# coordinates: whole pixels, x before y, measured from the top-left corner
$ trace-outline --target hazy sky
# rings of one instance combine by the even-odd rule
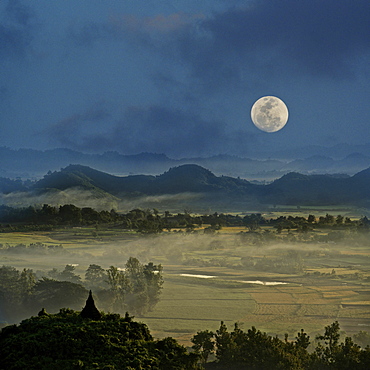
[[[364,0],[138,0],[0,0],[0,147],[44,149],[64,147],[87,152],[102,152],[112,150],[125,154],[148,152],[164,153],[171,157],[204,156],[221,153],[252,157],[255,150],[262,147],[274,149],[311,144],[332,146],[339,143],[370,144],[370,0]],[[290,117],[284,129],[275,133],[265,133],[255,128],[250,119],[250,109],[254,102],[263,95],[277,95],[288,105]]]

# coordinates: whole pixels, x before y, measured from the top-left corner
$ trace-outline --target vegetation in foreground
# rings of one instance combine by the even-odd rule
[[[0,346],[3,354],[0,359],[0,369],[51,369],[55,370],[84,369],[196,369],[197,356],[193,353],[189,353],[171,337],[160,340],[153,339],[146,325],[135,321],[127,314],[123,318],[117,314],[103,314],[99,320],[95,320],[83,318],[80,313],[69,309],[61,309],[58,314],[49,315],[44,311],[40,311],[39,316],[22,321],[19,325],[13,325],[3,328],[0,334]]]
[[[0,359],[1,369],[101,369],[213,369],[327,369],[368,369],[370,365],[370,347],[363,349],[352,341],[352,337],[346,337],[344,342],[340,342],[339,323],[335,322],[325,328],[324,334],[316,336],[318,342],[312,353],[307,350],[311,338],[301,329],[294,341],[288,341],[286,336],[284,340],[266,334],[253,327],[245,332],[236,323],[233,331],[229,332],[225,324],[221,322],[220,328],[214,333],[207,330],[199,332],[192,338],[193,346],[191,352],[170,337],[155,341],[146,325],[135,321],[126,313],[125,317],[115,314],[101,313],[93,319],[83,313],[86,309],[87,303],[83,311],[79,312],[64,308],[57,314],[50,315],[45,310],[41,310],[38,316],[24,320],[18,325],[6,326],[0,333],[0,346],[3,354]],[[215,361],[208,363],[208,356],[215,353]]]
[[[236,370],[247,369],[259,370],[264,369],[279,369],[283,370],[292,369],[352,369],[368,369],[370,365],[370,350],[368,346],[364,349],[354,343],[351,337],[345,337],[344,342],[340,342],[340,328],[337,321],[325,327],[324,334],[316,337],[317,344],[313,351],[309,351],[310,338],[303,329],[298,333],[294,341],[288,341],[288,335],[282,340],[276,336],[271,336],[253,327],[245,332],[236,323],[233,331],[229,332],[226,326],[222,321],[220,327],[215,333],[206,330],[199,332],[192,338],[193,350],[200,355],[200,365],[207,369],[232,369]],[[207,357],[214,352],[217,360],[207,365]]]

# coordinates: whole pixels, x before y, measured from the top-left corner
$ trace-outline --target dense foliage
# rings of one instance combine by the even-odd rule
[[[340,369],[363,370],[370,368],[370,347],[363,349],[358,345],[354,343],[351,337],[345,337],[344,342],[340,342],[340,329],[337,321],[325,328],[324,334],[316,336],[317,346],[309,352],[310,338],[303,329],[297,335],[294,341],[288,341],[286,334],[284,340],[266,334],[253,327],[245,332],[236,323],[233,331],[229,332],[225,324],[221,322],[220,328],[214,333],[207,330],[199,332],[192,339],[194,351],[201,356],[203,366],[208,369],[246,369],[259,370],[264,369],[299,370],[308,369],[312,370],[325,369]],[[215,353],[216,361],[207,364],[207,359],[210,353]]]
[[[94,320],[82,317],[79,312],[64,308],[57,314],[49,314],[44,310],[40,311],[37,317],[32,317],[23,321],[18,325],[6,326],[0,333],[0,347],[2,351],[0,362],[0,369],[53,369],[57,370],[80,369],[162,369],[170,370],[190,369],[244,369],[261,370],[266,369],[303,370],[336,369],[367,370],[370,366],[370,347],[362,348],[353,342],[352,337],[346,337],[340,342],[340,329],[337,321],[325,328],[324,333],[316,337],[315,347],[309,350],[310,338],[302,329],[297,335],[294,341],[289,341],[286,334],[284,340],[269,335],[253,327],[245,332],[236,323],[233,331],[229,332],[223,321],[215,333],[207,330],[198,332],[192,339],[194,345],[190,352],[170,337],[155,341],[146,325],[135,321],[126,313],[125,317],[115,314],[106,314],[102,311],[99,319]],[[210,354],[215,354],[215,361],[207,362]]]
[[[84,302],[88,289],[92,289],[100,308],[107,311],[123,313],[128,311],[134,314],[142,314],[153,309],[158,302],[163,283],[162,266],[151,263],[144,265],[138,259],[130,257],[123,270],[113,266],[107,269],[95,264],[91,264],[86,271],[84,280],[74,272],[75,267],[67,264],[62,272],[55,269],[48,271],[42,278],[38,279],[32,269],[24,269],[20,271],[10,266],[0,266],[0,321],[15,322],[37,312],[42,306],[50,312],[57,312],[59,308],[66,305],[74,309],[80,309]]]
[[[50,315],[43,311],[37,316],[23,321],[18,325],[7,326],[0,332],[0,346],[1,350],[0,363],[0,369],[44,369],[62,370],[77,369],[174,369],[196,369],[197,355],[188,353],[185,348],[171,338],[167,338],[160,340],[153,339],[146,325],[135,321],[128,314],[123,318],[116,314],[103,314],[100,320],[83,319],[78,312],[68,309],[61,309],[58,314]]]

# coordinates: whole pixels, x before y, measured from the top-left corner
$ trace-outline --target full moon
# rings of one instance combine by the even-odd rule
[[[284,102],[280,99],[276,97],[272,96],[264,96],[256,101],[252,107],[251,112],[251,118],[255,126],[261,130],[267,132],[275,132],[281,130],[286,124],[288,120],[288,109]]]

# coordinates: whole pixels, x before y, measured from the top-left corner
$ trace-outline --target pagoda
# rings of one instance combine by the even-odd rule
[[[80,314],[81,317],[90,319],[95,320],[100,320],[101,318],[101,314],[97,308],[96,308],[94,300],[92,296],[92,291],[90,290],[88,298],[86,301],[85,307],[83,309]]]

